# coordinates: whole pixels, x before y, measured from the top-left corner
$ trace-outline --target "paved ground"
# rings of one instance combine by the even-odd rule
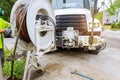
[[[13,38],[5,38],[4,44],[6,48],[7,47],[9,49],[13,48],[15,43],[15,40],[17,39]]]
[[[43,75],[39,75],[39,77],[36,76],[36,79],[32,79],[35,80],[88,80],[80,76],[73,74],[70,73],[76,71],[78,72],[89,76],[97,80],[120,80],[120,35],[120,31],[105,31],[103,34],[107,42],[107,48],[99,53],[100,54],[96,55],[85,53],[80,52],[82,51],[74,50],[64,50],[53,52],[49,54],[44,55],[44,57],[39,61],[45,69],[45,73]],[[5,42],[7,46],[10,46],[11,42],[13,43],[15,42],[11,39],[6,39]],[[10,45],[9,43],[10,41]]]
[[[1,59],[0,61],[0,80],[3,80],[2,70],[1,63]]]

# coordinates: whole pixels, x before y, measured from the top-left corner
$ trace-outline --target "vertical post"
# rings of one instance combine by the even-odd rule
[[[63,3],[66,3],[66,0],[63,0]]]
[[[24,71],[23,80],[27,80],[27,73],[28,75],[27,71],[28,73],[28,69],[30,58],[31,52],[29,50],[27,53],[26,63]]]
[[[0,60],[0,80],[3,80],[2,70],[1,59]]]
[[[105,0],[102,2],[103,12],[103,14],[102,18],[103,16],[102,23],[102,27],[104,27],[104,15],[105,11],[104,8],[105,4]]]
[[[3,80],[2,70],[1,57],[0,58],[0,80]],[[2,44],[3,50],[4,52],[4,44],[3,40],[4,42],[3,37],[3,33],[0,33],[0,36],[2,40]],[[4,54],[3,53],[3,55],[4,55]]]
[[[91,31],[90,42],[89,40],[90,44],[93,44],[94,32],[94,22],[95,14],[96,14],[98,9],[97,8],[97,1],[99,0],[94,0],[94,9],[92,11],[92,27]]]
[[[95,18],[94,14],[94,10],[92,13],[92,25],[91,36],[92,38],[94,35],[94,16]]]

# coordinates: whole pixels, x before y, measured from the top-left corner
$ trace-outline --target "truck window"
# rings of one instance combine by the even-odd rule
[[[83,8],[90,9],[90,7],[89,0],[52,0],[52,4],[55,10],[56,9],[60,9],[73,8]]]

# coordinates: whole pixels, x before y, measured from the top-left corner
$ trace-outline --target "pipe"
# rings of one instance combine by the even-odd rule
[[[83,74],[76,72],[71,72],[71,74],[75,74],[83,77],[90,80],[96,80],[92,78]]]

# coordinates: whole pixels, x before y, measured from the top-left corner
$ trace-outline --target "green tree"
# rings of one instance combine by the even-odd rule
[[[107,13],[108,11],[110,15],[115,15],[116,13],[116,11],[119,7],[120,9],[120,0],[114,0],[114,2],[111,1],[113,0],[109,0],[110,2],[110,7],[109,8],[106,6],[108,8],[107,11]]]
[[[120,0],[115,0],[113,4],[115,8],[116,9],[120,8]]]
[[[1,8],[5,11],[5,15],[3,17],[5,20],[10,21],[10,16],[11,10],[13,6],[16,1],[17,0],[0,0],[0,8]]]
[[[96,19],[100,20],[101,24],[102,23],[103,17],[103,12],[98,12],[95,17]]]
[[[107,11],[108,11],[110,15],[115,15],[116,14],[116,10],[113,2],[111,1],[113,0],[109,0],[110,2],[110,8],[107,9]]]

